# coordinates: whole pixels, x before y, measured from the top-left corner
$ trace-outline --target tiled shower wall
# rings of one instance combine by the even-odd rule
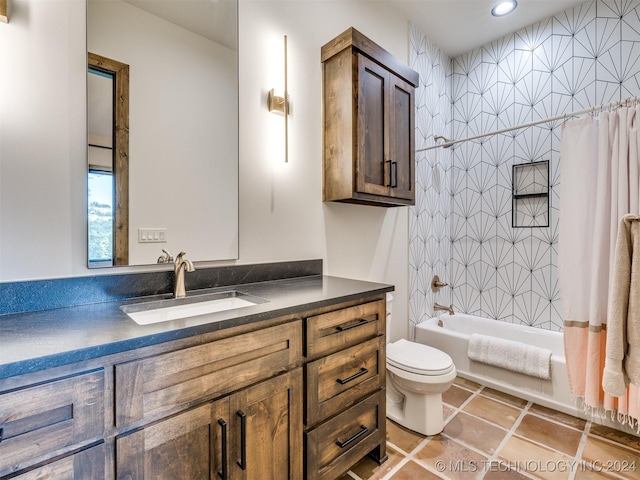
[[[439,148],[425,152],[416,153],[416,205],[410,209],[409,260],[410,289],[409,314],[410,339],[413,334],[413,325],[431,317],[434,301],[448,306],[451,302],[451,288],[445,288],[434,294],[430,286],[433,275],[438,275],[442,281],[449,283],[451,267],[451,242],[450,238],[452,150]],[[412,26],[410,32],[410,65],[419,73],[420,83],[416,95],[416,150],[434,145],[433,135],[442,135],[449,139],[452,125],[451,90],[451,60],[429,41],[422,32]]]
[[[457,311],[560,331],[562,324],[557,278],[557,256],[560,186],[560,142],[562,120],[456,145],[449,154],[441,149],[417,156],[417,200],[411,216],[410,256],[411,274],[411,325],[430,317],[434,298],[429,287],[432,271],[444,276],[452,288],[434,295],[437,302],[448,304],[449,299]],[[436,133],[458,139],[579,110],[640,94],[640,0],[593,0],[453,59],[448,75],[445,57],[419,31],[411,30],[411,62],[421,75],[421,88],[418,94],[417,141],[419,149]],[[511,228],[512,165],[549,159],[550,207],[549,228]],[[450,113],[432,98],[450,97]],[[441,62],[436,72],[429,72],[429,64],[436,57]],[[445,87],[430,78],[440,76],[445,75]],[[441,185],[433,179],[438,175],[445,182]]]

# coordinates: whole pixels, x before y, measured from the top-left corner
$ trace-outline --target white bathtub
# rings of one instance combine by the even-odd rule
[[[449,315],[445,314],[418,324],[415,329],[415,341],[440,349],[450,355],[460,376],[504,392],[574,416],[585,418],[581,405],[577,406],[570,394],[568,383],[562,333],[463,314]],[[546,348],[552,351],[551,362],[551,379],[545,380],[470,360],[467,355],[469,338],[473,332],[526,343],[530,345]],[[442,320],[443,326],[438,326],[438,320]]]

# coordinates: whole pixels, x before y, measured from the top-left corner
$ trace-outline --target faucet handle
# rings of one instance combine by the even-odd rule
[[[435,274],[434,276],[431,283],[431,288],[433,292],[437,292],[443,287],[448,286],[448,284],[444,282],[440,281],[439,277]]]
[[[170,263],[174,261],[173,257],[167,250],[163,249],[162,248],[163,255],[160,256],[157,261],[158,264],[166,263]]]

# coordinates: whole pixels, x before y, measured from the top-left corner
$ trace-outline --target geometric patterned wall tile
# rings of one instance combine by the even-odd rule
[[[416,205],[410,209],[410,325],[431,317],[433,300],[446,304],[452,302],[457,311],[554,330],[562,330],[561,301],[557,283],[559,203],[561,192],[560,163],[561,125],[560,121],[456,145],[450,149],[431,150],[417,160]],[[640,94],[640,0],[592,0],[450,60],[417,29],[410,28],[411,63],[420,75],[421,83],[416,103],[416,145],[431,145],[433,134],[461,138],[557,115]],[[549,188],[548,227],[521,229],[512,227],[512,165],[549,160],[548,184]],[[434,272],[451,286],[434,296],[427,285]]]
[[[409,334],[412,339],[414,325],[433,316],[433,303],[437,302],[447,305],[451,303],[451,288],[445,288],[436,293],[431,292],[430,284],[433,276],[438,275],[443,282],[450,283],[451,261],[451,246],[449,220],[451,215],[452,150],[438,149],[416,154],[416,204],[410,208],[409,280],[410,284],[409,309]],[[448,138],[452,138],[452,90],[451,61],[416,28],[411,25],[410,34],[410,64],[420,75],[420,84],[416,91],[416,148],[434,145],[433,135],[443,135]],[[479,115],[481,110],[478,104],[475,115]],[[464,114],[469,115],[467,107]]]

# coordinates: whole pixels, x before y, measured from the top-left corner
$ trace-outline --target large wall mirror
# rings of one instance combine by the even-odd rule
[[[184,249],[194,262],[238,258],[238,101],[237,0],[88,0],[87,24],[88,152],[87,170],[88,262],[90,267],[151,264],[157,262],[165,250],[175,255]]]

